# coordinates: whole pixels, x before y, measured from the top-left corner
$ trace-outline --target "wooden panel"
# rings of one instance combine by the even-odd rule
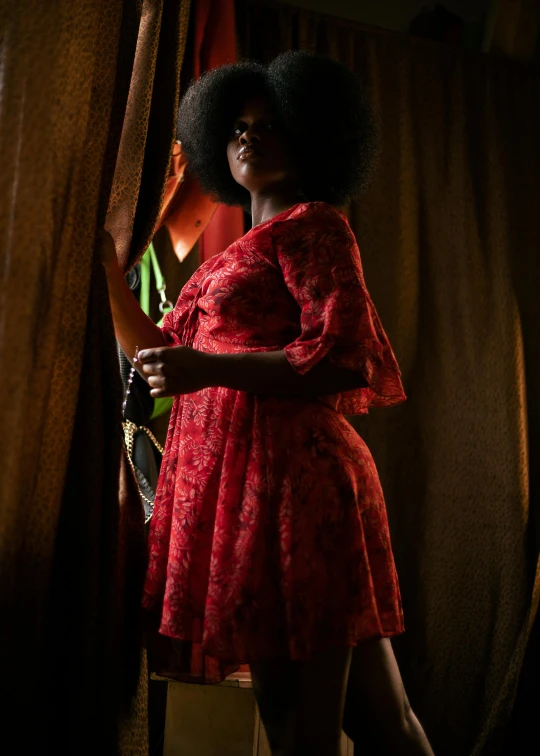
[[[344,732],[342,733],[341,748],[341,756],[354,756],[354,746],[353,742],[346,736]]]
[[[256,710],[255,727],[253,751],[253,756],[271,756],[271,751],[262,721],[257,706]]]
[[[251,689],[251,681],[238,674],[218,686],[203,686],[169,682],[168,689],[164,751],[164,756],[271,756],[270,746]],[[354,756],[354,744],[342,733],[341,756]]]
[[[202,686],[177,683],[169,683],[168,690],[164,752],[164,756],[253,756],[253,748],[255,724],[255,703],[252,691],[246,688],[226,686]]]
[[[271,756],[271,751],[260,715],[257,708],[255,719],[255,732],[253,750],[253,756]],[[341,746],[341,756],[354,756],[354,745],[352,741],[348,739],[344,732],[342,733]]]

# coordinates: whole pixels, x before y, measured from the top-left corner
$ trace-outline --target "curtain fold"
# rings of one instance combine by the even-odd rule
[[[285,49],[298,48],[332,55],[359,72],[371,92],[382,127],[382,159],[372,187],[347,210],[362,251],[366,280],[402,367],[409,401],[396,409],[375,412],[354,424],[374,453],[385,491],[404,602],[407,633],[393,643],[412,702],[440,756],[489,756],[503,753],[504,739],[527,642],[538,603],[539,508],[540,348],[536,334],[540,317],[540,279],[538,211],[540,204],[540,158],[535,143],[540,132],[539,71],[534,66],[468,53],[273,3],[243,2],[239,11],[242,54],[266,61]],[[332,149],[331,134],[322,149]]]
[[[123,120],[116,167],[107,214],[106,226],[115,240],[121,265],[127,269],[133,266],[150,242],[157,224],[175,141],[176,127],[176,115],[179,100],[181,68],[185,50],[190,8],[188,0],[175,0],[171,2],[152,0],[141,0],[139,30],[133,57],[126,111]]]
[[[123,246],[124,259],[135,259],[157,217],[174,135],[178,83],[189,8],[187,0],[133,3],[111,0],[41,2],[24,0],[0,8],[0,143],[4,164],[0,176],[0,360],[3,390],[0,411],[2,474],[0,478],[0,591],[1,601],[0,658],[3,675],[3,738],[21,753],[146,755],[145,677],[138,625],[140,588],[144,569],[144,527],[140,502],[129,477],[122,473],[121,390],[105,277],[101,265],[93,260],[96,229],[104,222],[109,199],[127,228],[136,228],[137,235]],[[161,162],[153,167],[153,186],[143,203],[139,189],[151,151],[147,141],[160,139]],[[126,150],[120,144],[131,119],[141,134]],[[159,109],[155,73],[168,71]],[[155,61],[153,71],[140,71],[135,64],[140,59]],[[147,15],[153,18],[152,34],[147,33]],[[130,187],[118,187],[122,177]]]

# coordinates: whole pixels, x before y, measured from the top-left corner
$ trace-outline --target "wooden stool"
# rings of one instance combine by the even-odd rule
[[[165,735],[163,756],[272,756],[269,745],[253,694],[251,678],[249,672],[238,672],[217,685],[197,685],[168,681]],[[341,756],[353,756],[353,743],[342,733]]]

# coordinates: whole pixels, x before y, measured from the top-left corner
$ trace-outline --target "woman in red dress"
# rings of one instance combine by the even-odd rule
[[[190,166],[204,189],[222,202],[250,207],[253,229],[223,252],[202,265],[182,291],[175,307],[159,330],[139,309],[120,272],[110,237],[102,248],[117,336],[126,354],[134,357],[156,396],[175,396],[149,537],[149,561],[143,605],[159,618],[159,633],[195,647],[192,672],[213,683],[242,663],[250,663],[254,689],[273,754],[337,756],[342,726],[360,748],[371,742],[377,753],[426,755],[433,752],[407,701],[389,638],[403,632],[402,612],[383,495],[371,453],[343,415],[367,413],[369,407],[389,406],[405,400],[397,362],[365,285],[357,244],[341,207],[366,183],[376,152],[376,134],[369,106],[355,76],[333,60],[288,52],[265,67],[250,62],[221,67],[194,83],[183,98],[179,115],[179,135]]]

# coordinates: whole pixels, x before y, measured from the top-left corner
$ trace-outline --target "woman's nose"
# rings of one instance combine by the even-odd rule
[[[260,141],[260,136],[257,130],[252,127],[250,127],[241,134],[240,139],[241,144],[244,145],[250,143],[254,141]]]

